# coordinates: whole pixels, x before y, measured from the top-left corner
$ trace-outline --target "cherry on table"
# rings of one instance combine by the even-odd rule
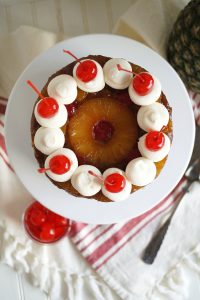
[[[114,173],[109,175],[105,178],[104,185],[107,191],[108,191],[112,193],[116,193],[120,192],[124,189],[126,184],[126,180],[125,180],[124,176],[118,173]]]
[[[161,149],[164,145],[165,141],[165,137],[163,133],[159,131],[151,131],[146,135],[145,142],[147,149],[149,149],[151,151],[157,151]]]
[[[45,222],[47,218],[46,213],[42,210],[38,208],[36,208],[31,212],[30,217],[30,221],[33,226],[40,226],[45,223]]]
[[[41,228],[40,236],[40,240],[42,240],[44,242],[51,242],[55,240],[56,235],[55,228],[53,222],[46,222],[46,224],[45,222]]]
[[[151,92],[152,89],[154,84],[154,80],[150,73],[145,72],[141,72],[141,73],[135,75],[133,79],[132,84],[133,88],[139,95],[144,96]]]
[[[35,202],[29,206],[26,211],[24,217],[24,222],[25,228],[29,235],[35,240],[41,243],[50,243],[58,241],[58,240],[69,232],[70,228],[69,220],[49,210],[39,203]]]

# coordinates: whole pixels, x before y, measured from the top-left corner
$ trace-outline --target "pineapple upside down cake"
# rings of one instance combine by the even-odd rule
[[[39,173],[45,173],[56,186],[77,197],[86,197],[106,202],[113,201],[122,201],[128,198],[130,194],[150,183],[158,176],[166,161],[172,141],[172,110],[165,96],[162,91],[160,81],[154,76],[141,67],[124,59],[93,55],[79,59],[69,51],[64,50],[65,53],[74,57],[75,61],[69,64],[51,76],[40,93],[30,80],[26,82],[39,95],[33,111],[31,123],[31,130],[32,140],[35,156],[39,164]]]

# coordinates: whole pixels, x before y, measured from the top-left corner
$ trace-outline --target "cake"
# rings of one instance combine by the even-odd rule
[[[156,77],[137,65],[120,58],[111,58],[99,55],[90,55],[86,57],[77,59],[52,75],[48,80],[40,93],[29,80],[29,83],[39,95],[34,108],[31,121],[31,134],[34,153],[40,167],[39,172],[44,174],[59,188],[77,197],[84,197],[106,202],[113,201],[122,201],[128,198],[130,194],[150,183],[158,176],[165,164],[171,145],[173,132],[172,127],[172,110],[161,88],[160,82]],[[64,51],[71,55],[70,51]]]

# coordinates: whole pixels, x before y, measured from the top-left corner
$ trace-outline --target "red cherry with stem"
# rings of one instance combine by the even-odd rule
[[[58,102],[54,99],[50,97],[44,97],[36,87],[30,80],[27,80],[27,84],[32,88],[41,99],[37,106],[37,111],[40,116],[44,118],[50,118],[54,116],[58,111],[59,107]]]
[[[54,116],[58,111],[59,107],[58,103],[55,99],[51,98],[45,98],[41,100],[40,101],[37,106],[37,111],[40,116],[44,118],[50,118]]]
[[[70,162],[69,158],[64,155],[56,155],[52,157],[49,162],[49,168],[42,168],[38,169],[39,174],[40,173],[44,173],[49,170],[54,173],[60,175],[61,175],[69,171],[71,167],[71,160]]]
[[[70,55],[77,60],[79,64],[76,70],[76,75],[79,79],[80,80],[84,82],[88,82],[92,80],[96,77],[97,73],[97,67],[94,61],[88,59],[83,61],[81,61],[73,54],[70,51],[66,50],[62,50],[66,53]]]
[[[39,168],[38,171],[40,173],[44,173],[49,170],[51,169],[49,168]]]
[[[164,145],[165,141],[165,137],[163,133],[159,131],[153,131],[149,132],[146,136],[145,143],[147,148],[151,151],[157,151],[161,149]]]
[[[154,80],[152,76],[148,73],[146,72],[142,72],[138,75],[137,73],[133,79],[132,84],[133,88],[140,96],[144,96],[151,92],[152,89],[154,84]]]
[[[124,189],[126,184],[126,180],[125,180],[124,176],[118,173],[114,173],[109,175],[105,178],[104,185],[107,191],[108,191],[112,193],[116,193],[120,192]]]
[[[71,166],[71,162],[70,162],[69,158],[64,155],[56,155],[52,157],[49,162],[49,166],[51,171],[56,174],[61,175],[69,171]]]
[[[45,98],[36,87],[30,80],[27,80],[27,83],[35,92],[41,99]]]
[[[110,192],[115,193],[119,192],[123,190],[126,184],[126,180],[125,180],[124,176],[118,173],[114,173],[107,176],[104,181],[103,177],[96,174],[93,171],[89,170],[88,173],[93,176],[97,178],[103,185],[104,183],[105,188]]]
[[[91,60],[86,60],[79,64],[79,65],[76,70],[76,74],[79,79],[84,82],[88,82],[92,80],[96,77],[97,73],[97,67],[95,63]]]
[[[147,72],[143,72],[139,73],[139,74],[132,71],[130,71],[121,67],[120,64],[117,64],[117,67],[119,71],[123,71],[134,74],[135,75],[132,82],[133,89],[141,96],[148,95],[146,94],[150,93],[152,89],[154,84],[154,80],[152,76]]]

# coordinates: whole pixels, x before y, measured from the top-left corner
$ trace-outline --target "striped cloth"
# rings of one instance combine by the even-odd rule
[[[149,231],[150,223],[156,220],[160,223],[160,221],[166,213],[173,209],[183,192],[183,188],[186,184],[186,179],[182,178],[178,184],[172,192],[156,206],[147,212],[138,217],[124,223],[124,222],[118,224],[106,225],[88,225],[88,224],[73,222],[73,229],[71,233],[71,239],[82,254],[93,268],[97,270],[106,265],[109,261],[114,256],[130,241],[134,239],[140,232],[145,230]],[[200,94],[189,92],[190,99],[192,104],[197,125],[200,125]],[[153,233],[150,229],[150,235]]]
[[[93,268],[97,270],[106,265],[109,261],[114,256],[133,239],[137,236],[144,230],[148,230],[151,234],[153,230],[149,230],[151,228],[150,223],[156,220],[160,220],[166,212],[170,211],[177,202],[182,194],[184,185],[186,184],[186,179],[182,178],[181,180],[174,190],[163,200],[156,206],[147,212],[141,215],[126,222],[121,222],[116,224],[108,225],[89,225],[87,224],[74,222],[72,227],[71,238],[79,250]]]
[[[186,184],[186,179],[183,177],[173,191],[157,205],[146,213],[128,221],[110,225],[91,225],[73,221],[72,224],[72,229],[70,233],[70,238],[82,255],[87,261],[116,291],[122,298],[129,299],[127,296],[127,292],[123,290],[123,286],[126,286],[126,290],[130,279],[121,270],[123,265],[125,265],[135,256],[135,260],[132,269],[136,268],[136,274],[146,272],[139,257],[154,233],[163,220],[164,217],[170,213],[178,202],[183,192],[183,189]],[[0,158],[11,171],[14,172],[8,158],[5,145],[4,132],[4,115],[6,109],[7,99],[1,95],[0,100]],[[200,95],[189,92],[194,112],[196,121],[200,126]],[[137,281],[137,277],[133,278],[135,286],[141,288],[141,281]],[[139,299],[137,294],[136,296],[130,299]],[[151,280],[146,282],[146,285],[150,284]],[[133,296],[133,291],[129,293]],[[0,173],[2,176],[2,172],[0,169]]]

